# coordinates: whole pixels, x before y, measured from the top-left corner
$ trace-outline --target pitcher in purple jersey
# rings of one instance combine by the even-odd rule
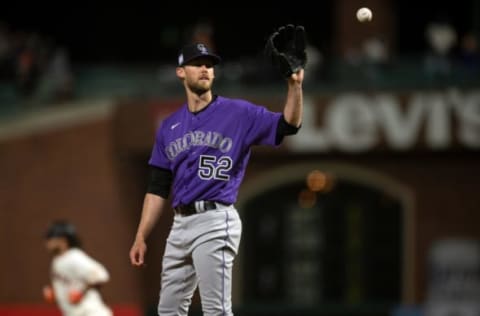
[[[141,217],[130,255],[132,266],[143,266],[146,248],[146,240],[160,216],[171,193],[174,219],[164,252],[158,315],[187,315],[194,291],[198,287],[204,315],[232,315],[231,291],[232,287],[232,266],[239,247],[242,230],[241,220],[234,205],[250,156],[252,145],[278,146],[286,135],[296,134],[301,124],[303,101],[302,82],[305,74],[302,68],[287,79],[287,93],[283,113],[272,112],[264,107],[245,100],[228,98],[214,95],[211,89],[215,77],[214,66],[220,62],[220,57],[213,53],[202,43],[185,46],[179,53],[176,73],[185,88],[187,102],[177,111],[164,119],[158,130],[149,162],[151,173],[148,189],[144,199]]]

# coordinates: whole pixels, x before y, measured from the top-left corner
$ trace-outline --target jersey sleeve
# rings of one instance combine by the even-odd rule
[[[162,135],[163,123],[158,129],[156,135],[155,140],[149,161],[149,165],[151,165],[157,167],[166,169],[170,169],[170,162],[165,152],[165,148]]]
[[[279,121],[283,113],[274,112],[270,111],[266,108],[262,106],[252,104],[247,108],[248,114],[247,116],[249,121],[246,137],[247,145],[266,145],[275,146],[277,145],[276,141],[277,129]]]
[[[86,285],[84,286],[95,284],[109,282],[110,276],[106,268],[100,263],[86,254],[84,253],[78,253],[75,259],[74,264],[74,269],[78,278]]]

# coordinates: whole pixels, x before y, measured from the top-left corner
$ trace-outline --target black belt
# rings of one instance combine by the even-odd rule
[[[179,205],[178,206],[174,208],[175,214],[181,215],[184,216],[188,216],[210,210],[214,210],[217,209],[217,203],[213,201],[197,201],[199,202],[194,202],[189,204]]]

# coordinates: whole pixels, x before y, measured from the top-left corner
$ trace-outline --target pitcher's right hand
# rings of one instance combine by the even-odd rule
[[[138,267],[143,266],[145,265],[144,260],[145,254],[147,250],[147,247],[145,241],[141,239],[137,238],[134,242],[132,246],[129,254],[130,256],[130,260],[132,265]]]

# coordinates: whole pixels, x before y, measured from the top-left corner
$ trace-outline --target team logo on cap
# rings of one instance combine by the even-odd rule
[[[178,63],[180,66],[183,62],[184,60],[183,54],[180,54],[178,58]]]
[[[204,44],[197,44],[197,49],[203,54],[208,54],[208,51]]]

